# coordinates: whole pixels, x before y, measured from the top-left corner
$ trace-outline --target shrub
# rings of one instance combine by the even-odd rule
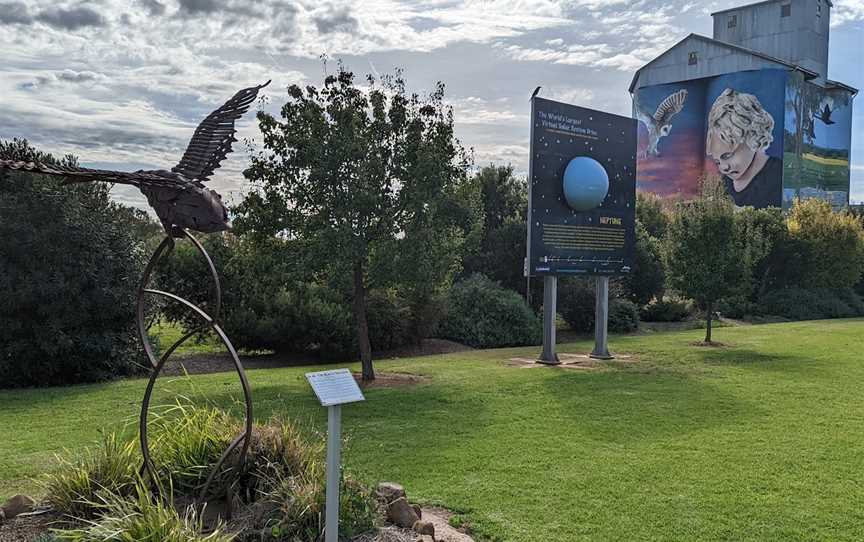
[[[207,535],[200,517],[192,506],[185,508],[185,514],[181,517],[169,500],[154,499],[141,484],[137,484],[133,498],[108,493],[101,496],[99,508],[102,512],[98,519],[89,521],[83,528],[56,531],[59,539],[71,542],[125,542],[129,541],[176,542],[229,542],[234,538],[223,533],[219,526],[214,530],[207,529]]]
[[[682,300],[670,299],[659,299],[642,308],[640,315],[641,320],[651,322],[679,322],[684,320],[690,316],[693,312],[693,308],[690,303]]]
[[[817,289],[788,288],[769,292],[760,301],[760,307],[765,314],[787,318],[793,320],[806,320],[832,318],[844,318],[864,315],[864,303],[858,295],[850,289]]]
[[[277,239],[263,240],[225,235],[211,235],[201,241],[214,261],[221,280],[223,295],[221,323],[235,347],[250,350],[272,350],[282,352],[318,351],[323,357],[341,357],[358,351],[350,297],[340,289],[317,283],[284,263],[300,258],[300,248]],[[375,350],[389,349],[403,345],[409,340],[408,331],[411,315],[406,303],[393,289],[373,290],[368,293],[367,312],[371,344]],[[202,280],[210,280],[206,264],[192,245],[180,242],[163,266],[158,279],[160,288],[171,291],[196,303],[206,310],[212,310],[212,295],[208,288],[202,288]],[[179,323],[188,331],[202,324],[192,312],[177,304],[166,304],[163,309],[167,319]]]
[[[135,295],[143,264],[142,242],[135,237],[132,213],[109,199],[108,187],[103,183],[80,183],[63,187],[55,178],[19,173],[0,173],[0,302],[0,387],[64,385],[138,373],[142,370],[135,330]],[[74,166],[75,158],[68,156],[61,160],[35,150],[24,141],[0,141],[0,158]]]
[[[640,306],[646,304],[656,297],[662,296],[664,287],[665,275],[661,257],[661,243],[658,239],[651,236],[641,224],[637,221],[633,267],[630,273],[615,280],[621,284],[623,296]]]
[[[163,502],[184,503],[197,497],[203,481],[233,438],[243,431],[243,423],[218,410],[181,403],[157,415],[150,429],[151,450],[158,477],[157,486],[136,476],[141,457],[137,454],[137,442],[110,435],[96,450],[76,459],[61,462],[61,472],[50,477],[48,500],[71,518],[85,521],[84,527],[56,532],[61,539],[82,542],[101,540],[140,540],[186,542],[203,542],[228,540],[219,528],[205,536],[200,520],[191,508],[180,514]],[[228,458],[223,471],[211,487],[211,495],[226,495],[229,482],[240,503],[224,531],[236,533],[234,541],[318,542],[323,532],[326,472],[324,438],[319,435],[309,438],[309,434],[288,421],[275,419],[266,424],[255,424],[243,473],[239,477],[227,475],[237,466],[236,455]],[[378,519],[378,511],[370,490],[347,475],[343,475],[341,494],[340,531],[349,537],[372,530]],[[154,498],[148,491],[157,487],[160,498]]]
[[[789,235],[795,246],[802,256],[798,270],[797,287],[843,288],[853,287],[861,277],[864,264],[864,230],[860,221],[853,215],[845,211],[833,211],[829,202],[817,199],[795,200],[787,219]]]
[[[558,312],[573,331],[584,333],[592,333],[595,327],[596,301],[595,287],[593,279],[577,278],[559,279]],[[608,330],[612,332],[630,332],[638,329],[639,315],[637,306],[629,300],[615,297],[610,290],[608,323]]]
[[[665,235],[666,229],[670,221],[669,214],[665,206],[662,198],[652,193],[639,191],[637,193],[636,212],[638,221],[645,227],[647,233],[656,239],[660,239]]]
[[[639,325],[639,311],[637,305],[630,301],[625,299],[611,299],[609,303],[608,326],[608,331],[612,332],[623,333],[632,332],[637,330]]]
[[[762,309],[759,304],[751,301],[744,295],[731,296],[719,302],[716,311],[723,317],[739,319],[751,316],[761,315]]]
[[[370,340],[373,350],[388,350],[406,344],[409,339],[409,328],[412,322],[412,314],[406,302],[398,296],[394,289],[386,290],[370,290],[367,299],[367,315]]]
[[[592,280],[583,278],[559,278],[558,285],[558,299],[557,308],[559,313],[568,325],[571,330],[582,333],[589,333],[593,331],[595,318],[596,304],[595,287]]]
[[[476,274],[456,284],[451,290],[448,313],[441,327],[441,337],[479,348],[532,345],[539,344],[542,340],[542,323],[519,295],[502,287],[481,274]]]
[[[100,513],[105,495],[123,496],[132,495],[136,481],[137,470],[141,463],[141,458],[136,442],[123,440],[112,433],[105,435],[97,447],[85,449],[81,454],[74,458],[58,458],[59,468],[51,474],[47,475],[43,482],[47,502],[58,512],[73,518],[89,519]]]

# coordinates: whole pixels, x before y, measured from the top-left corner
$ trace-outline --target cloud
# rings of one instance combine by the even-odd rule
[[[320,13],[313,15],[313,21],[319,33],[328,34],[335,32],[343,32],[350,33],[356,31],[358,27],[358,20],[352,15],[348,6],[336,8],[331,7]]]
[[[166,6],[158,0],[139,0],[139,3],[142,5],[149,15],[154,16],[160,16],[165,14],[166,10]]]
[[[101,27],[107,24],[105,19],[101,14],[90,8],[85,6],[80,6],[68,9],[53,7],[47,9],[41,12],[36,16],[36,20],[44,23],[56,28],[70,30],[75,30],[85,27]]]
[[[245,0],[179,0],[179,7],[178,14],[182,17],[188,17],[209,16],[222,13],[235,16],[254,17],[263,17],[262,7],[254,2],[249,2]]]
[[[864,21],[864,0],[835,0],[835,6],[831,15],[831,26],[839,26],[851,22]]]
[[[26,4],[19,2],[0,2],[0,24],[32,24],[34,20],[30,13]]]

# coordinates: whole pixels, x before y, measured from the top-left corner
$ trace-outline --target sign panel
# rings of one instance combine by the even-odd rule
[[[612,275],[629,273],[632,266],[635,237],[635,195],[637,127],[636,120],[535,97],[532,101],[531,150],[529,169],[528,249],[527,272],[529,276],[578,274],[589,275]]]
[[[348,369],[335,370],[311,373],[306,373],[306,377],[322,406],[332,406],[355,402],[365,401],[365,399],[356,381]]]

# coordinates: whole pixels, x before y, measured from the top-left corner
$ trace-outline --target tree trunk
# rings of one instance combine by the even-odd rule
[[[706,323],[706,330],[705,343],[709,345],[712,341],[712,331],[713,309],[713,302],[709,302],[707,306]]]
[[[358,261],[354,263],[353,280],[354,293],[353,306],[353,310],[356,323],[356,328],[362,368],[362,380],[367,381],[375,380],[375,376],[372,359],[371,343],[370,342],[367,316],[366,291],[364,280],[364,276],[363,263]]]

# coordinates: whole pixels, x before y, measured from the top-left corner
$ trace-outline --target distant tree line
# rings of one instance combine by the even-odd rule
[[[364,378],[374,379],[373,354],[437,337],[481,348],[538,344],[541,338],[542,280],[527,280],[522,273],[526,247],[527,185],[511,166],[489,165],[476,171],[453,131],[453,117],[441,84],[427,97],[407,93],[401,73],[356,84],[353,74],[341,68],[320,87],[290,87],[279,117],[259,112],[262,141],[245,172],[253,190],[233,211],[235,230],[201,239],[218,267],[224,288],[222,323],[237,348],[318,354],[322,360],[361,360]],[[643,321],[706,320],[706,342],[716,318],[821,318],[864,315],[861,275],[864,258],[864,233],[860,217],[816,200],[796,202],[791,211],[736,209],[714,179],[705,179],[698,199],[673,204],[648,194],[638,194],[634,272],[611,281],[610,330],[632,332]],[[134,294],[146,258],[163,232],[143,213],[110,201],[107,187],[89,183],[60,187],[54,180],[5,173],[0,179],[0,377],[3,387],[68,383],[134,374],[142,369],[134,331]],[[161,287],[209,308],[210,292],[200,286],[208,270],[192,247],[180,242],[155,279]],[[591,278],[561,278],[558,304],[561,317],[574,332],[590,333],[594,325],[594,286]],[[0,157],[72,164],[75,157],[57,159],[15,140],[0,143]],[[190,329],[200,324],[180,306],[152,306],[152,315]]]

